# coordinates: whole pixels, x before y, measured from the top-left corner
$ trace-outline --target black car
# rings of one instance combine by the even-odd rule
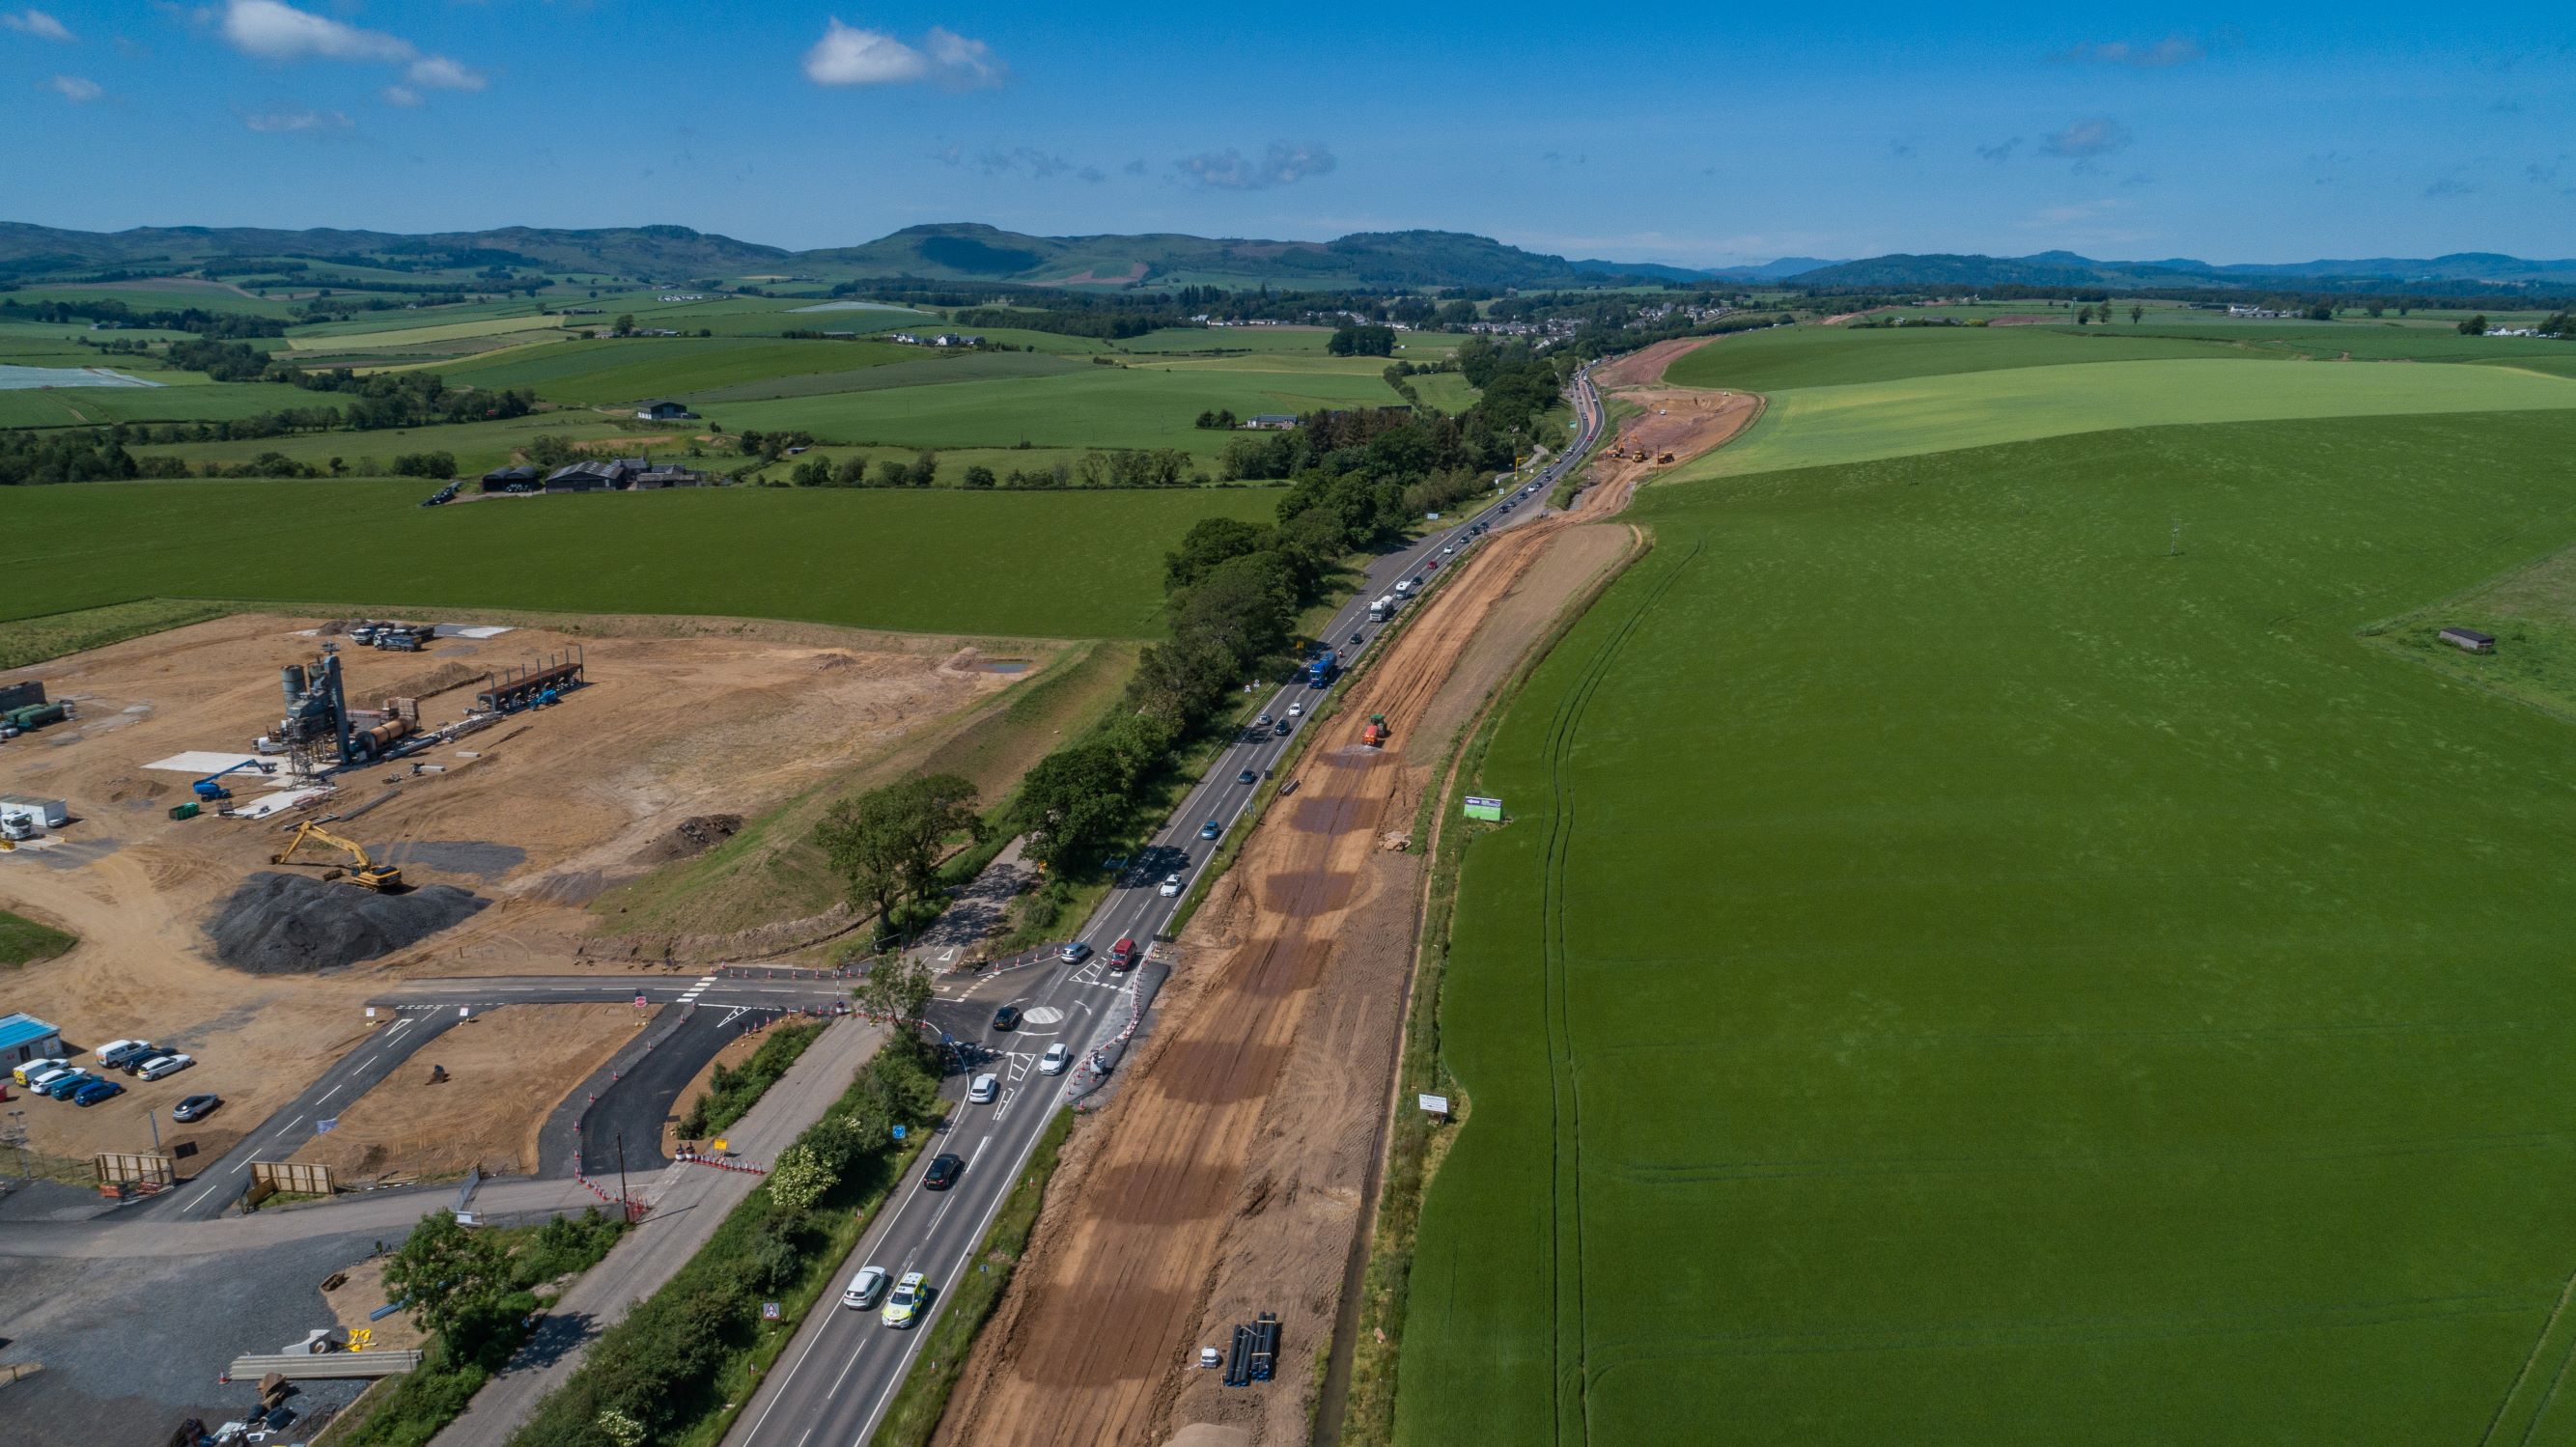
[[[191,1122],[201,1119],[210,1114],[222,1104],[220,1097],[211,1093],[192,1095],[177,1103],[171,1110],[172,1120],[180,1122]]]
[[[964,1162],[957,1155],[944,1153],[935,1157],[929,1165],[923,1178],[923,1188],[930,1190],[944,1190],[953,1185],[962,1173]]]
[[[994,1014],[992,1023],[994,1030],[1005,1031],[1014,1030],[1021,1021],[1022,1011],[1014,1005],[1004,1004],[997,1008]]]
[[[1349,644],[1353,646],[1358,646],[1362,644],[1363,640],[1363,634],[1355,630],[1349,637]]]
[[[1238,777],[1238,785],[1250,787],[1258,782],[1258,773],[1252,769],[1246,769],[1241,771]]]
[[[1276,736],[1284,737],[1293,732],[1293,721],[1281,718],[1273,727],[1273,731]]]

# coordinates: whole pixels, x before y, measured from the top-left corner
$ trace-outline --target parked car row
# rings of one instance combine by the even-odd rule
[[[141,1081],[157,1081],[193,1066],[194,1058],[145,1040],[113,1040],[93,1053],[97,1070],[75,1066],[63,1058],[47,1058],[27,1062],[11,1070],[12,1078],[31,1093],[88,1107],[124,1094],[126,1086],[107,1077],[106,1072],[119,1070]],[[180,1107],[196,1106],[188,1115],[174,1111],[174,1120],[197,1120],[221,1103],[217,1097],[191,1096]]]

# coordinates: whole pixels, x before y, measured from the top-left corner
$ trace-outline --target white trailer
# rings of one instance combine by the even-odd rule
[[[60,827],[68,822],[67,801],[12,794],[0,796],[0,819],[27,818],[39,829]]]
[[[1373,602],[1368,609],[1368,617],[1370,622],[1383,622],[1393,616],[1397,606],[1396,599],[1391,595],[1386,595]]]

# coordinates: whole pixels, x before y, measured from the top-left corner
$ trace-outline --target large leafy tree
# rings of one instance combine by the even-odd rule
[[[891,922],[903,901],[924,897],[935,884],[937,867],[947,839],[961,833],[980,837],[981,822],[975,811],[977,792],[969,781],[950,773],[915,777],[837,803],[816,828],[816,837],[835,871],[846,881],[854,902],[874,905],[881,920]]]

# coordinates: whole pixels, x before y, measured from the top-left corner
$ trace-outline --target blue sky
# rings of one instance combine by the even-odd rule
[[[674,222],[792,248],[852,244],[919,221],[978,220],[1030,232],[1156,231],[1303,238],[1412,227],[1468,230],[1567,255],[1699,264],[1909,250],[2273,261],[2491,250],[2551,258],[2576,254],[2576,11],[2564,6],[2107,7],[1677,6],[1647,11],[1434,3],[1225,6],[575,0],[40,0],[0,0],[1,218],[85,228],[184,223],[424,230]]]

